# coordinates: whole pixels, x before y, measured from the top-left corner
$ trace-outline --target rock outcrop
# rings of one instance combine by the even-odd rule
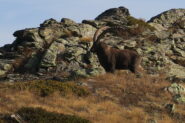
[[[183,26],[181,27],[184,28],[184,25],[183,25],[185,17],[185,9],[172,9],[167,11],[166,11],[156,16],[151,18],[148,22],[152,23],[159,24],[163,27],[168,29],[168,28],[173,26],[178,23],[180,24],[179,26]],[[178,22],[182,21],[182,22],[181,24]]]
[[[185,46],[184,48],[185,40],[185,9],[171,9],[171,10],[164,12],[154,17],[148,21],[149,23],[150,24],[154,26],[157,30],[155,31],[154,32],[156,36],[160,39],[160,46],[162,46],[164,50],[165,56],[168,66],[168,71],[166,71],[166,72],[171,79],[174,78],[172,79],[176,78],[176,80],[180,81],[180,80],[184,81],[185,73],[185,68],[184,70],[185,64],[184,66],[185,60]]]
[[[14,35],[17,39],[12,43],[0,48],[0,74],[1,78],[11,80],[20,80],[28,78],[58,78],[62,80],[79,77],[86,77],[101,74],[105,72],[101,66],[96,55],[89,51],[92,45],[92,39],[95,32],[98,28],[105,25],[110,26],[121,26],[128,30],[127,32],[120,32],[116,31],[105,34],[102,40],[104,40],[107,44],[120,49],[133,49],[143,56],[142,65],[148,74],[155,74],[166,73],[168,78],[172,80],[184,81],[185,75],[185,9],[172,9],[152,18],[148,23],[130,16],[129,9],[122,7],[107,10],[101,14],[94,20],[83,20],[81,24],[69,19],[63,18],[60,23],[53,19],[46,20],[37,28],[33,28],[16,31]]]

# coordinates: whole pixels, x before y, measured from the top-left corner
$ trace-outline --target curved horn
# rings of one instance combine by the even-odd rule
[[[121,33],[118,32],[125,32],[126,30],[126,28],[122,27],[117,27],[119,26],[110,27],[106,26],[104,27],[103,27],[97,30],[93,39],[95,40],[93,41],[99,41],[106,33],[111,32],[117,32],[115,33],[119,36],[122,36]],[[100,32],[101,30],[101,34],[99,34]]]
[[[103,32],[111,27],[105,26],[102,27],[96,30],[95,35],[94,33],[93,41],[96,42],[98,38],[99,39],[98,37],[102,34],[102,32]],[[100,33],[101,31],[101,34]]]

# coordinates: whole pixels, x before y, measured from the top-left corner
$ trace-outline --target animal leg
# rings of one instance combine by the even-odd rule
[[[129,69],[132,73],[136,73],[136,70],[134,65],[133,65],[129,67]]]
[[[136,58],[134,66],[135,70],[135,73],[137,78],[141,78],[142,74],[140,70],[138,69],[141,67],[140,63],[141,65],[142,56],[141,58],[140,56]]]
[[[141,58],[140,56],[136,58],[134,66],[135,66],[135,71],[136,73],[140,73],[139,70],[140,66],[141,67],[140,63],[141,65],[142,56]]]
[[[115,73],[116,66],[116,62],[115,57],[113,54],[112,57],[109,63],[110,68],[110,72],[113,73]]]
[[[115,73],[115,64],[111,64],[110,67],[110,71],[111,73]]]

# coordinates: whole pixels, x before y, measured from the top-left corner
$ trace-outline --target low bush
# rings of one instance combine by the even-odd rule
[[[156,30],[155,29],[155,28],[151,26],[143,20],[141,19],[137,19],[131,16],[129,16],[127,17],[128,23],[127,22],[128,26],[137,25],[139,26],[137,28],[139,32],[141,32],[145,30],[146,29],[150,29],[152,31]]]
[[[69,115],[61,114],[53,112],[48,112],[45,110],[41,108],[39,108],[25,107],[20,109],[15,113],[17,114],[22,118],[20,119],[27,123],[90,123],[90,121],[74,115]],[[0,123],[16,123],[18,122],[10,118],[5,118],[1,120],[0,119]]]
[[[65,82],[65,83],[57,81],[49,80],[33,80],[35,81],[25,82],[18,82],[13,85],[10,85],[11,88],[18,90],[27,90],[32,91],[37,94],[38,94],[43,97],[47,96],[55,92],[59,92],[62,96],[67,96],[65,95],[72,94],[78,96],[86,96],[90,94],[90,92],[84,87],[80,86],[73,82]]]

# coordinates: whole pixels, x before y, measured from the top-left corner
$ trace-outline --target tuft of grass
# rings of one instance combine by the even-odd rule
[[[64,38],[71,37],[73,36],[73,32],[68,30],[64,30],[64,34],[60,37]]]
[[[92,42],[93,41],[92,37],[83,37],[79,39],[81,42]]]
[[[62,35],[61,38],[66,38],[74,36],[82,36],[77,33],[77,32],[69,30],[64,30]]]
[[[117,73],[117,75],[112,74],[108,74],[97,77],[96,78],[96,82],[89,82],[92,83],[94,88],[98,89],[99,88],[104,88],[107,90],[109,90],[109,96],[113,99],[115,99],[111,97],[118,97],[118,99],[121,105],[123,105],[127,107],[132,106],[136,106],[140,105],[141,102],[150,101],[160,102],[162,101],[166,102],[167,100],[171,100],[171,95],[163,90],[162,88],[168,87],[170,83],[166,81],[164,77],[161,76],[157,77],[149,77],[148,75],[142,74],[144,75],[140,78],[136,78],[134,74],[124,74],[120,72],[121,73]],[[101,91],[100,95],[104,94]]]
[[[148,35],[150,36],[145,39],[149,39],[147,40],[154,42],[158,42],[160,39],[155,35]]]
[[[59,93],[51,92],[54,93],[44,98],[36,95],[34,93],[36,89],[31,89],[30,87],[33,83],[28,83],[29,89],[28,87],[16,86],[15,89],[11,87],[18,83],[0,83],[0,113],[5,114],[10,114],[14,113],[18,110],[23,107],[32,107],[34,108],[39,107],[49,112],[56,112],[61,114],[76,115],[89,120],[94,123],[142,123],[150,121],[155,121],[159,123],[176,123],[184,120],[185,112],[185,106],[180,104],[176,104],[174,112],[170,115],[166,110],[165,105],[171,103],[169,104],[174,104],[173,97],[170,93],[163,88],[170,86],[172,84],[165,80],[165,75],[154,76],[150,76],[143,73],[143,74],[140,78],[136,78],[135,75],[127,71],[116,71],[116,73],[114,74],[107,73],[103,75],[77,80],[88,84],[89,90],[92,94],[88,96],[83,97],[73,96],[75,95],[67,96],[61,96],[60,90]],[[11,85],[7,87],[7,84],[11,84]],[[2,86],[6,85],[6,89]]]
[[[134,25],[138,25],[137,29],[136,27],[137,31],[136,29],[137,32],[142,32],[147,29],[151,29],[149,30],[154,31],[155,29],[155,28],[151,26],[142,19],[137,19],[131,16],[129,16],[127,17],[128,23],[126,23],[130,26]]]
[[[33,80],[35,81],[25,82],[18,82],[13,85],[10,85],[10,88],[17,90],[23,91],[27,90],[32,91],[36,94],[41,95],[39,96],[45,97],[50,95],[55,92],[59,92],[61,95],[65,96],[70,94],[78,96],[86,96],[90,94],[90,92],[85,88],[76,84],[77,83],[71,82],[67,82],[65,83],[57,81],[49,80]]]

